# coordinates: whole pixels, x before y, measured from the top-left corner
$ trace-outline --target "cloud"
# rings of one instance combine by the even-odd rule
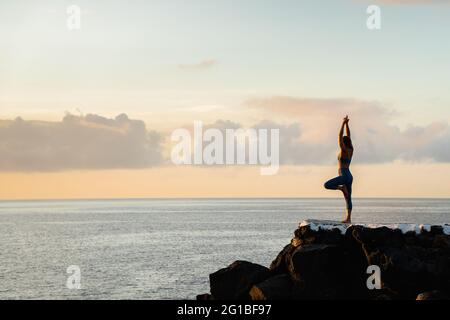
[[[78,116],[68,114],[60,122],[26,121],[19,118],[13,121],[7,120],[0,121],[0,171],[53,171],[77,169],[143,168],[161,163],[161,153],[160,148],[161,138],[159,134],[153,131],[148,131],[143,121],[129,119],[124,113],[114,119],[110,119],[93,114]]]
[[[178,67],[179,69],[186,70],[204,70],[209,69],[217,65],[218,63],[216,60],[212,59],[207,59],[209,60],[204,60],[198,63],[190,64],[179,64]]]
[[[285,118],[283,122],[265,121],[257,125],[271,128],[280,127],[280,159],[283,164],[325,164],[336,161],[337,139],[341,118],[348,114],[351,119],[351,131],[356,151],[354,158],[360,163],[382,163],[396,160],[450,162],[450,128],[448,123],[442,122],[435,122],[427,126],[411,126],[404,130],[395,125],[391,124],[396,115],[377,101],[365,101],[354,99],[322,99],[287,97],[280,96],[248,100],[244,105],[257,110],[266,112],[273,118]]]
[[[450,125],[445,122],[435,122],[425,126],[412,126],[402,129],[392,123],[397,115],[377,101],[365,101],[351,98],[337,99],[321,99],[276,96],[245,101],[245,106],[254,110],[264,119],[249,127],[259,129],[280,129],[280,163],[292,165],[326,165],[336,163],[336,154],[338,150],[337,135],[342,117],[349,113],[351,120],[352,137],[355,147],[354,161],[361,164],[384,163],[399,160],[414,162],[430,161],[450,163]],[[147,129],[143,121],[130,119],[124,114],[112,119],[93,114],[78,116],[68,114],[59,122],[12,120],[0,120],[0,171],[55,171],[85,169],[145,168],[167,164],[164,156],[166,149],[173,147],[168,134],[163,134]],[[226,129],[246,128],[236,121],[220,119],[204,125],[204,129],[215,128],[224,133]],[[187,127],[192,129],[192,124]]]

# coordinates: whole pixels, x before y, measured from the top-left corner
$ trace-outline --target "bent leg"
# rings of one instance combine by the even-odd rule
[[[331,190],[337,190],[339,186],[344,185],[345,183],[345,181],[343,177],[342,176],[338,176],[326,182],[324,185],[325,188]]]

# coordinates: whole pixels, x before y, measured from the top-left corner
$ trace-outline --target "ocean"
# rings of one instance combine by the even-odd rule
[[[194,299],[197,294],[209,292],[209,274],[237,260],[246,260],[268,266],[282,248],[290,242],[293,232],[301,221],[309,218],[333,220],[343,219],[343,199],[195,199],[155,200],[78,200],[56,201],[0,201],[0,299]],[[450,199],[354,199],[354,223],[419,223],[438,224],[450,222]],[[74,289],[67,286],[69,265],[79,268],[81,289]]]

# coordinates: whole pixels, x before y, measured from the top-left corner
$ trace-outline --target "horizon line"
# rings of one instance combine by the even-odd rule
[[[15,199],[0,199],[0,202],[17,202],[58,201],[64,202],[65,201],[138,201],[161,200],[342,200],[342,197],[138,197],[110,198],[104,197],[106,198],[37,198]],[[385,197],[368,196],[364,197],[353,197],[353,199],[362,200],[397,200],[450,200],[450,197],[397,197],[399,196]]]

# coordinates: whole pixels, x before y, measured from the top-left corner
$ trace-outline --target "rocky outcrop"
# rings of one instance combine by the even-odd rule
[[[248,262],[242,261],[236,261],[228,267],[220,270],[214,273],[209,276],[210,280],[211,295],[216,299],[220,300],[241,299],[248,297],[248,293],[252,286],[263,281],[269,277],[270,273],[268,268]]]
[[[301,222],[292,240],[278,255],[268,268],[248,262],[239,261],[210,275],[211,294],[207,299],[227,300],[328,299],[375,299],[380,300],[403,299],[419,300],[446,299],[450,293],[450,225],[436,226],[400,224],[396,225],[348,225],[327,221],[310,221]]]

